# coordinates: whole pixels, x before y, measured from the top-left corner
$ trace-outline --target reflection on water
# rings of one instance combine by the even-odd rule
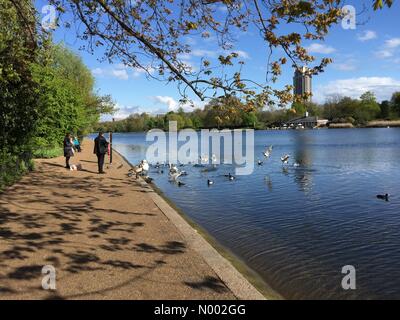
[[[343,130],[289,131],[259,131],[255,133],[254,160],[263,159],[262,153],[267,145],[274,145],[271,159],[264,159],[263,165],[256,165],[251,175],[237,177],[236,181],[229,181],[225,175],[234,170],[231,165],[220,165],[216,170],[202,170],[205,168],[186,165],[183,169],[189,174],[180,179],[186,184],[180,187],[169,182],[166,169],[163,173],[153,168],[150,174],[159,188],[181,209],[217,239],[220,243],[229,248],[264,278],[274,289],[287,298],[400,298],[400,191],[398,166],[400,155],[400,129],[348,129]],[[117,149],[135,164],[145,156],[146,145],[144,134],[116,134],[113,139]],[[355,265],[357,272],[357,290],[344,291],[341,287],[343,265]],[[378,201],[375,194],[386,193],[392,194],[390,202]],[[290,154],[290,163],[283,166],[279,158],[284,154]],[[207,183],[208,179],[215,181],[210,187]]]

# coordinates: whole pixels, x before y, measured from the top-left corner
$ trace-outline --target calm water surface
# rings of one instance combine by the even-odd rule
[[[272,156],[261,166],[256,166],[253,174],[246,176],[238,176],[236,181],[230,181],[223,175],[233,171],[232,166],[222,165],[214,172],[202,172],[202,168],[187,165],[183,168],[189,175],[180,179],[187,184],[180,187],[168,181],[167,169],[162,175],[151,169],[150,176],[167,197],[222,244],[230,249],[253,269],[274,289],[286,298],[298,299],[319,298],[400,298],[400,129],[347,129],[342,130],[286,131],[256,131],[255,136],[255,160],[262,159],[262,152],[266,145],[274,145]],[[145,157],[146,148],[145,133],[114,134],[114,147],[135,164]],[[344,291],[341,286],[342,268],[345,264],[355,266],[357,273],[357,290]],[[289,166],[282,166],[279,157],[285,153],[292,155]],[[381,201],[375,197],[380,193],[391,193],[390,202]],[[208,187],[206,179],[214,179],[214,185]],[[293,161],[300,162],[300,167],[293,167]]]

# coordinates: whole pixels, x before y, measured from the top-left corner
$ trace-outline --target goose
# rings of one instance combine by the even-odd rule
[[[283,164],[287,164],[290,157],[291,156],[287,154],[283,156],[282,155],[281,160]]]
[[[380,194],[376,196],[377,198],[382,200],[389,201],[389,194],[385,193],[387,194],[381,195],[383,194]]]
[[[211,184],[212,186],[214,182],[213,181],[208,179],[207,182],[207,183],[210,187]]]

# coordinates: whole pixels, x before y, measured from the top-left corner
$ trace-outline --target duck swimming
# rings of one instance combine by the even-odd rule
[[[211,184],[212,186],[214,182],[208,179],[207,182],[207,183],[210,187]]]
[[[283,164],[287,164],[290,157],[291,156],[287,154],[283,156],[282,155],[281,160]]]
[[[385,193],[387,194],[381,195],[383,194],[380,194],[376,196],[377,198],[382,200],[389,201],[389,194]]]

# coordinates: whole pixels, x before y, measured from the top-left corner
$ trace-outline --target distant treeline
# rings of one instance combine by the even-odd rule
[[[167,130],[169,121],[177,121],[178,129],[189,128],[197,129],[206,128],[241,128],[245,127],[259,129],[277,127],[291,119],[304,116],[307,110],[309,115],[327,119],[332,123],[350,123],[354,125],[362,126],[373,120],[392,120],[400,118],[400,92],[394,93],[391,100],[378,103],[373,93],[367,91],[358,99],[337,96],[331,97],[322,105],[311,103],[304,104],[294,103],[290,109],[261,110],[247,109],[245,104],[235,97],[216,98],[206,105],[204,109],[195,109],[190,112],[186,112],[182,109],[162,115],[151,115],[147,113],[134,114],[125,119],[113,122],[103,122],[98,125],[97,130],[119,132],[140,132],[156,128]]]
[[[12,183],[25,172],[33,167],[32,159],[34,156],[45,157],[60,155],[63,138],[66,132],[82,136],[93,130],[94,126],[98,123],[101,113],[111,111],[113,107],[109,97],[98,96],[94,90],[94,79],[90,71],[83,63],[79,57],[61,45],[54,45],[50,35],[42,30],[32,1],[18,1],[18,10],[12,1],[0,0],[0,154],[0,191],[3,186]]]

